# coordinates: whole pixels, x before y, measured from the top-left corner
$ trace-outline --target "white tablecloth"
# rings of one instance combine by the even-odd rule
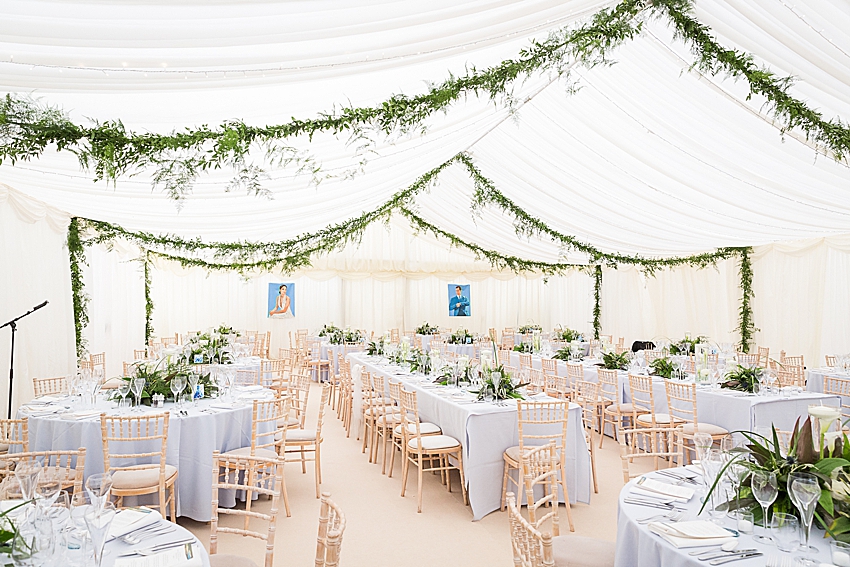
[[[806,371],[807,378],[806,387],[807,391],[821,393],[824,391],[824,377],[828,376],[849,380],[850,376],[835,368],[823,367]]]
[[[503,470],[503,454],[506,449],[518,444],[517,414],[515,403],[505,407],[482,403],[464,404],[440,396],[437,389],[423,388],[418,382],[419,376],[397,375],[394,368],[382,365],[379,358],[359,353],[348,354],[353,367],[357,364],[362,365],[367,371],[403,381],[406,389],[416,391],[421,420],[434,422],[441,427],[444,433],[461,441],[464,449],[464,470],[468,487],[470,503],[475,521],[500,508]],[[580,423],[580,407],[571,403],[569,416],[568,443],[566,459],[568,488],[571,502],[590,503],[591,481],[589,452]],[[355,415],[359,415],[360,395],[358,379],[355,386]]]
[[[252,403],[247,400],[230,409],[209,408],[219,400],[199,400],[197,408],[187,408],[188,417],[171,412],[167,442],[166,463],[178,467],[177,494],[177,514],[203,522],[211,520],[212,454],[215,449],[224,452],[250,445],[252,426]],[[62,450],[74,450],[86,446],[85,477],[103,471],[103,447],[99,417],[79,419],[64,419],[60,416],[29,417],[29,442],[31,451]],[[96,408],[109,413],[115,411],[116,403],[99,401]],[[165,408],[152,409],[142,405],[143,411],[149,413],[163,412],[174,408],[169,402]],[[223,501],[222,506],[232,506],[233,502]],[[19,409],[18,418],[28,415]],[[122,451],[134,450],[122,447]]]
[[[634,480],[623,488],[620,494],[618,509],[617,544],[615,567],[705,567],[708,563],[692,557],[688,553],[698,548],[678,549],[659,536],[651,533],[646,525],[639,525],[636,520],[664,513],[664,510],[624,503],[623,498],[629,494],[629,490]],[[763,567],[771,555],[781,555],[776,547],[755,542],[752,536],[740,534],[738,549],[759,549],[765,555],[733,562],[728,565],[746,567]],[[823,531],[812,527],[810,543],[819,550],[815,557],[823,563],[830,564],[829,540],[823,538]],[[699,496],[695,495],[687,505],[687,513],[680,521],[709,520],[709,506],[697,517],[700,506]],[[735,528],[735,521],[725,517],[723,527]],[[669,481],[666,477],[653,473],[649,475],[658,480]],[[755,526],[755,534],[764,534],[762,526]],[[792,556],[800,556],[802,552],[794,552]],[[707,550],[711,549],[703,547],[698,549]]]

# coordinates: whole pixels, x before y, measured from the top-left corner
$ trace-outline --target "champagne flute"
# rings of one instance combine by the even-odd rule
[[[131,387],[130,381],[122,379],[118,386],[118,392],[121,397],[121,399],[119,403],[119,407],[126,407],[126,396],[129,394]]]
[[[775,472],[769,471],[752,471],[751,486],[755,498],[759,503],[763,512],[763,524],[766,534],[769,532],[768,508],[776,499],[778,495],[778,484]],[[772,538],[768,535],[754,535],[753,537],[755,541],[766,543],[772,542]]]
[[[113,481],[110,473],[98,473],[89,476],[85,484],[86,491],[93,507],[102,508],[109,500]]]
[[[84,516],[86,525],[93,544],[95,564],[96,567],[101,567],[104,555],[104,545],[107,539],[110,526],[116,514],[116,509],[112,503],[108,502],[101,508],[93,506],[86,511]]]
[[[43,508],[48,508],[52,506],[58,497],[61,489],[61,479],[57,469],[53,467],[48,467],[43,469],[36,485],[35,492],[38,502]]]
[[[24,501],[28,501],[33,500],[38,479],[42,471],[42,465],[37,461],[32,460],[18,463],[15,469],[15,475],[19,483],[22,495]]]
[[[178,408],[180,408],[179,395],[185,388],[186,384],[186,380],[184,376],[180,375],[177,375],[172,378],[170,385],[170,389],[174,397],[174,401]]]
[[[141,411],[140,404],[141,406],[141,395],[144,389],[146,382],[145,378],[140,378],[136,377],[138,378],[133,378],[131,386],[132,391],[136,399],[136,411]]]
[[[814,510],[821,494],[821,490],[817,477],[809,473],[795,472],[788,475],[788,492],[791,499],[800,512],[801,516],[801,520],[805,527],[804,536],[804,541],[801,546],[801,550],[804,551],[806,559],[812,553],[816,553],[817,549],[809,545],[809,539]]]
[[[197,387],[200,377],[199,373],[193,370],[188,376],[188,380],[194,405],[197,405],[197,401],[195,398]]]

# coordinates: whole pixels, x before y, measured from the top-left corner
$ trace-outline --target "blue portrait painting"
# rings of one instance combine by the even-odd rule
[[[268,291],[267,312],[269,318],[274,318],[278,319],[291,318],[295,317],[295,282],[289,283],[270,283]]]
[[[471,316],[470,301],[470,284],[448,284],[449,308],[449,316]]]

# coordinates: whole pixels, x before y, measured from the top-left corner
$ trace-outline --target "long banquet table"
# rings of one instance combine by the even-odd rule
[[[664,510],[627,503],[623,501],[629,494],[637,479],[633,479],[622,490],[619,497],[618,510],[617,543],[615,562],[615,567],[705,567],[708,563],[689,555],[694,550],[710,550],[710,547],[677,548],[659,536],[651,532],[647,524],[641,524],[636,520],[664,514]],[[742,567],[764,567],[769,557],[784,555],[773,545],[756,542],[752,535],[739,534],[737,549],[756,549],[764,554],[760,556],[736,561],[733,563]],[[821,564],[830,565],[829,540],[823,537],[824,531],[813,526],[809,543],[819,550],[815,556]],[[709,506],[699,515],[700,497],[698,492],[686,503],[676,504],[686,509],[685,514],[678,521],[709,520]],[[736,521],[725,516],[722,520],[722,527],[735,529]],[[672,482],[670,478],[654,473],[647,473],[647,477],[666,482]],[[756,525],[755,534],[764,534],[762,526]],[[789,554],[793,557],[801,556],[801,551]],[[670,469],[677,472],[682,469]]]
[[[177,515],[204,522],[211,520],[212,455],[215,450],[224,452],[250,445],[252,428],[252,399],[270,395],[270,390],[243,392],[235,403],[226,404],[212,399],[199,400],[197,407],[187,405],[185,417],[176,412],[173,404],[167,403],[165,408],[142,407],[143,413],[159,413],[170,411],[166,453],[166,463],[178,467],[177,491]],[[71,450],[86,447],[85,477],[104,471],[102,436],[98,410],[109,414],[117,411],[115,402],[99,400],[93,410],[48,414],[44,413],[52,407],[57,410],[68,405],[68,400],[42,406],[22,406],[17,414],[19,418],[28,417],[30,451]],[[231,494],[223,497],[222,506],[233,505],[226,500],[234,498]],[[127,412],[123,415],[141,415]]]
[[[464,469],[474,521],[500,508],[503,470],[503,454],[506,449],[518,444],[516,403],[505,406],[451,399],[440,395],[448,390],[422,384],[423,375],[410,375],[399,368],[382,363],[381,358],[353,352],[349,356],[355,381],[359,376],[353,368],[360,364],[365,371],[403,382],[406,389],[416,391],[420,418],[440,425],[445,434],[460,440],[463,446]],[[571,502],[590,503],[591,489],[590,456],[581,425],[580,406],[571,403],[569,413],[567,460],[567,485]],[[355,383],[355,416],[359,405],[359,383]]]

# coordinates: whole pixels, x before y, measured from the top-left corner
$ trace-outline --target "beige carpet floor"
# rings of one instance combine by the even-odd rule
[[[412,475],[405,498],[401,498],[401,467],[397,465],[393,479],[381,474],[380,464],[370,464],[354,434],[348,439],[334,411],[330,410],[326,414],[322,460],[323,482],[321,489],[330,493],[346,514],[347,528],[342,542],[341,566],[399,567],[429,567],[447,565],[510,567],[512,563],[507,516],[504,512],[493,512],[480,521],[473,522],[470,507],[464,506],[457,482],[453,482],[453,493],[449,494],[436,475],[425,475],[422,514],[416,512],[416,476]],[[308,566],[314,564],[319,508],[314,489],[313,464],[309,463],[304,475],[297,464],[286,465],[286,480],[292,511],[292,517],[286,517],[281,506],[275,541],[274,565],[279,566]],[[577,535],[616,540],[617,498],[623,484],[619,447],[613,439],[606,438],[603,450],[597,450],[598,494],[593,494],[590,505],[578,504],[571,507]],[[262,566],[264,558],[264,542],[224,534],[219,539],[219,553],[230,553],[249,557]],[[191,530],[208,548],[210,525],[181,518],[180,524]],[[320,391],[317,384],[311,392],[308,426],[314,427]],[[569,536],[565,507],[561,505],[560,512],[562,535]],[[256,506],[269,507],[266,500]]]

